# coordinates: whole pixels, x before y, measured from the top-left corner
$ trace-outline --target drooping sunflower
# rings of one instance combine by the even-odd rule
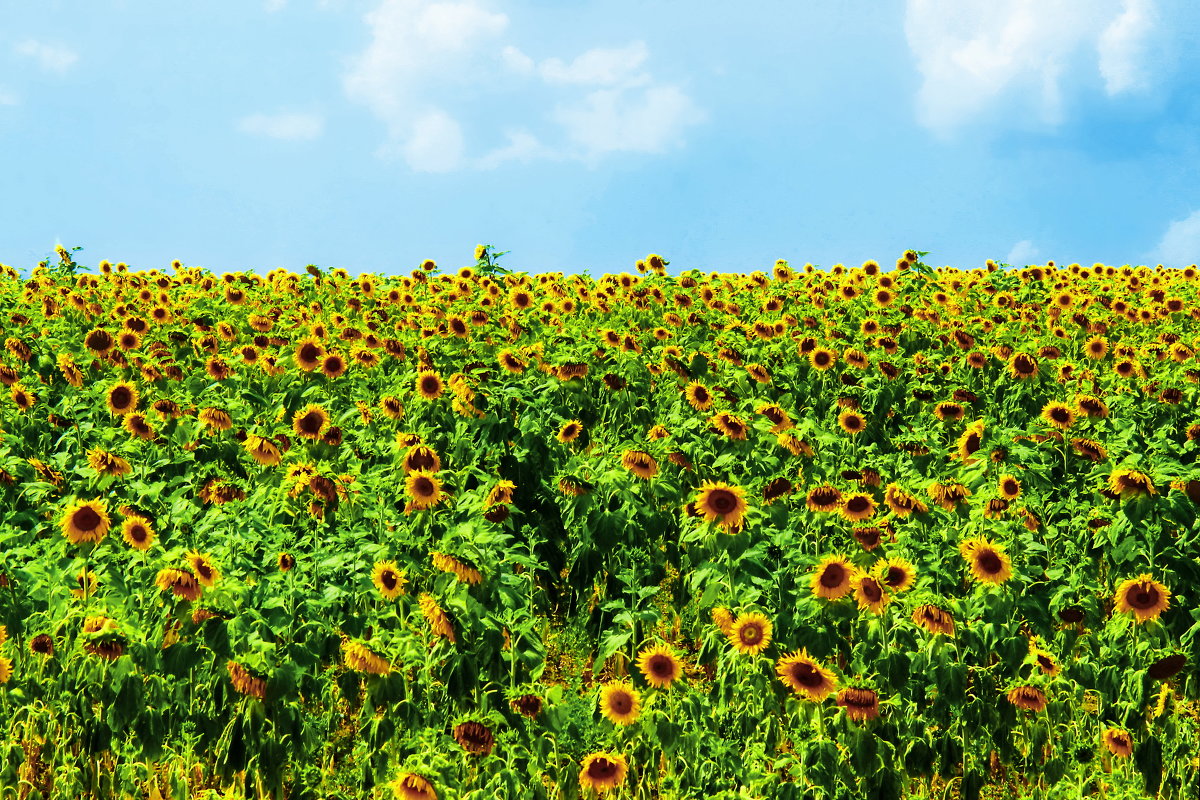
[[[388,560],[376,562],[372,574],[372,581],[382,597],[386,600],[391,601],[406,593],[406,573],[398,567],[395,561]]]
[[[405,473],[411,473],[415,471],[436,472],[441,470],[441,461],[439,456],[433,448],[423,444],[418,444],[411,447],[406,454],[401,466]]]
[[[874,615],[881,615],[885,607],[891,598],[880,580],[866,572],[858,572],[852,580],[853,592],[859,608],[871,611]]]
[[[1010,703],[1019,708],[1039,713],[1045,710],[1048,700],[1043,690],[1037,687],[1025,685],[1016,687],[1008,691],[1006,695]]]
[[[855,569],[844,555],[835,554],[824,557],[815,571],[811,580],[811,589],[814,594],[825,599],[834,600],[841,598],[851,591]]]
[[[0,685],[7,683],[11,679],[12,673],[12,661],[8,658],[0,655]]]
[[[846,687],[838,693],[836,702],[838,706],[845,708],[848,718],[852,721],[861,723],[879,717],[879,701],[877,692],[869,688]]]
[[[111,524],[106,505],[103,500],[76,500],[65,509],[59,520],[59,525],[65,537],[74,545],[90,542],[98,543],[107,535]]]
[[[1079,413],[1089,417],[1100,418],[1104,418],[1108,417],[1110,410],[1107,404],[1102,400],[1096,397],[1089,395],[1081,395],[1076,398],[1076,408]]]
[[[626,759],[623,755],[604,752],[596,752],[588,755],[582,760],[579,780],[581,791],[590,789],[599,793],[603,793],[620,786],[625,782],[628,766]]]
[[[205,588],[212,588],[220,578],[220,573],[208,555],[193,550],[186,553],[186,559],[198,582]]]
[[[842,517],[851,522],[861,522],[875,515],[876,509],[875,500],[867,493],[853,493],[844,496],[838,510]]]
[[[1012,577],[1011,560],[1002,546],[993,543],[982,537],[975,537],[963,541],[959,547],[961,555],[969,564],[972,578],[978,582],[997,586],[1002,584]]]
[[[452,621],[430,593],[420,593],[418,597],[418,603],[421,611],[435,637],[445,638],[452,644],[456,644],[456,637]]]
[[[435,551],[431,553],[431,560],[436,568],[444,572],[454,574],[459,581],[471,585],[479,584],[482,580],[482,574],[475,568],[450,555]]]
[[[1115,599],[1115,608],[1120,613],[1132,613],[1139,624],[1155,619],[1169,607],[1171,592],[1162,584],[1153,579],[1153,575],[1142,573],[1138,577],[1125,580],[1118,586]]]
[[[912,619],[915,623],[924,628],[930,633],[950,636],[954,635],[954,623],[953,618],[948,612],[931,604],[925,604],[916,608],[912,615]]]
[[[726,606],[716,606],[711,611],[711,618],[713,622],[724,635],[728,636],[732,629],[734,618]]]
[[[137,550],[145,551],[152,547],[156,539],[156,534],[150,521],[139,515],[128,515],[123,522],[121,530],[124,541],[131,547]]]
[[[655,688],[669,688],[682,674],[682,665],[670,647],[663,645],[657,645],[644,648],[639,654],[637,661],[638,668],[648,683]]]
[[[658,473],[658,463],[650,454],[639,450],[626,450],[622,456],[622,463],[624,467],[638,477],[648,481]]]
[[[322,406],[317,404],[308,404],[293,416],[292,430],[298,436],[312,440],[319,440],[329,425],[329,415]]]
[[[431,370],[424,370],[418,373],[415,383],[415,389],[419,396],[426,400],[434,400],[440,398],[444,392],[444,384],[439,374]]]
[[[499,505],[511,505],[513,502],[513,494],[517,487],[514,482],[507,480],[500,480],[489,492],[484,504],[485,508],[489,508]]]
[[[232,428],[232,420],[229,414],[225,411],[221,409],[208,407],[201,410],[196,418],[207,428],[214,431],[224,431]]]
[[[733,621],[727,634],[727,638],[735,650],[740,653],[753,656],[759,654],[768,647],[771,641],[773,627],[771,621],[763,614],[756,612],[741,614]]]
[[[974,463],[973,455],[982,447],[984,425],[982,421],[977,421],[967,427],[956,443],[956,455],[967,465]]]
[[[710,418],[710,423],[715,427],[724,435],[733,440],[747,440],[747,435],[748,427],[746,423],[734,414],[726,412],[722,412],[715,415]]]
[[[267,438],[254,434],[248,434],[242,444],[243,447],[257,463],[263,466],[275,466],[281,464],[281,454],[277,445]]]
[[[385,416],[393,420],[398,420],[402,418],[404,414],[404,410],[403,405],[397,397],[389,395],[380,398],[379,405]]]
[[[1156,495],[1157,491],[1152,479],[1142,472],[1124,469],[1117,469],[1111,473],[1108,481],[1109,489],[1114,493],[1119,493],[1123,500],[1128,500],[1140,496]]]
[[[1038,361],[1033,357],[1024,353],[1017,353],[1012,355],[1009,361],[1009,371],[1011,376],[1019,380],[1031,379],[1038,374]]]
[[[637,691],[629,684],[624,682],[606,684],[601,691],[599,701],[600,709],[603,716],[615,725],[629,725],[636,721],[640,715],[641,700]]]
[[[908,492],[896,483],[889,483],[885,489],[884,501],[895,516],[904,518],[916,513],[928,513],[928,507],[920,499]]]
[[[578,420],[573,419],[562,424],[556,437],[560,443],[570,443],[579,437],[583,430],[583,424]]]
[[[886,559],[881,559],[876,562],[873,571],[887,588],[893,592],[901,592],[911,588],[915,581],[916,571],[912,563],[901,557],[894,557]]]
[[[721,482],[706,482],[700,488],[694,507],[708,522],[716,522],[727,531],[736,531],[742,526],[745,512],[748,507],[745,498],[745,490],[741,487],[731,485]]]
[[[439,503],[444,498],[444,494],[441,482],[434,473],[422,470],[416,470],[409,473],[405,482],[405,489],[413,508],[422,510],[431,508]]]
[[[128,433],[133,436],[145,440],[153,440],[156,436],[156,432],[153,426],[150,425],[145,415],[139,412],[132,412],[124,416],[124,421],[123,426]]]
[[[88,464],[97,474],[118,477],[131,474],[132,468],[128,460],[102,449],[95,448],[88,451],[87,456]]]
[[[777,434],[785,430],[792,428],[794,424],[791,418],[783,407],[777,404],[760,404],[756,409],[757,413],[767,418],[773,424],[769,432]]]
[[[296,567],[296,559],[292,554],[285,552],[279,554],[277,564],[280,571],[285,573],[290,571]]]
[[[1058,675],[1061,670],[1060,666],[1052,654],[1031,642],[1030,651],[1030,657],[1034,663],[1043,674],[1049,677],[1054,677]]]
[[[139,400],[139,394],[135,385],[128,382],[120,382],[110,387],[106,393],[106,404],[110,413],[114,415],[123,416],[136,410]]]
[[[1073,410],[1066,404],[1059,401],[1054,401],[1045,405],[1042,410],[1040,416],[1044,420],[1049,424],[1061,430],[1067,430],[1075,423],[1075,415]]]
[[[842,501],[841,491],[828,484],[816,487],[809,491],[806,500],[806,507],[811,512],[831,512],[838,509]]]
[[[838,426],[845,432],[850,435],[857,435],[863,432],[866,427],[866,418],[854,410],[849,409],[845,409],[838,415]]]
[[[356,671],[379,675],[389,674],[391,670],[390,662],[360,642],[345,639],[341,647],[344,662],[346,666]]]
[[[1133,752],[1133,744],[1131,735],[1127,731],[1114,728],[1107,728],[1102,735],[1103,744],[1110,753],[1120,758],[1127,758],[1131,756]]]
[[[808,654],[805,648],[780,658],[776,665],[776,672],[782,682],[788,686],[802,699],[814,702],[821,702],[837,688],[837,681],[834,675]]]
[[[263,676],[256,674],[234,660],[228,660],[226,666],[232,684],[235,690],[241,694],[261,700],[265,699],[266,691],[266,680]]]
[[[196,578],[190,571],[171,568],[163,568],[156,574],[155,586],[162,591],[171,591],[176,597],[180,597],[192,602],[200,598],[203,590]]]

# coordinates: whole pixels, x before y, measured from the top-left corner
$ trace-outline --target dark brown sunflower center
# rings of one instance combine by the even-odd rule
[[[392,590],[397,586],[398,582],[396,574],[389,569],[382,572],[380,578],[381,582],[388,591]]]
[[[764,409],[764,414],[772,423],[777,425],[783,423],[785,419],[785,416],[782,410],[777,408],[771,407]]]
[[[617,775],[619,768],[617,764],[605,758],[597,758],[590,763],[587,771],[588,777],[596,781],[606,781],[611,779]]]
[[[320,351],[316,345],[312,343],[307,343],[301,346],[299,353],[300,359],[304,362],[309,363],[314,362],[320,357]]]
[[[622,715],[628,714],[632,709],[632,697],[626,692],[623,691],[613,692],[609,699],[609,707],[614,713]]]
[[[1051,410],[1050,415],[1053,420],[1057,422],[1064,423],[1069,420],[1069,412],[1067,409],[1060,407],[1056,407]]]
[[[846,570],[842,565],[834,563],[826,566],[822,573],[819,581],[822,586],[826,588],[835,588],[841,586],[846,577]]]
[[[207,564],[203,562],[196,562],[193,566],[196,573],[199,577],[208,580],[212,579],[214,574],[213,569]]]
[[[843,692],[841,700],[845,706],[860,709],[871,709],[875,708],[878,702],[876,693],[872,690],[864,689],[848,689]]]
[[[438,393],[440,389],[440,383],[436,377],[429,376],[422,378],[420,386],[422,394],[431,395]]]
[[[135,524],[129,528],[129,535],[132,540],[139,543],[145,542],[148,537],[148,531],[142,524]]]
[[[846,504],[847,510],[853,513],[861,513],[867,511],[870,507],[870,499],[860,494],[849,499]]]
[[[816,364],[824,366],[830,364],[830,356],[826,353],[822,352],[818,352],[814,354],[814,359],[813,359]]]
[[[324,365],[326,370],[332,372],[336,372],[344,369],[344,362],[339,356],[331,356],[325,360]]]
[[[995,575],[1000,573],[1003,568],[1003,563],[998,554],[994,551],[987,548],[983,548],[977,552],[975,561],[981,571],[989,575]]]
[[[1006,480],[1003,485],[1003,491],[1006,495],[1015,496],[1019,490],[1019,486],[1015,480]]]
[[[1135,608],[1142,610],[1153,608],[1159,604],[1160,595],[1156,588],[1150,585],[1142,584],[1131,589],[1127,594],[1127,600],[1129,604]]]
[[[91,531],[96,529],[101,523],[101,518],[97,511],[89,506],[84,506],[76,511],[72,518],[72,523],[76,529],[83,531]]]
[[[864,578],[860,584],[862,594],[867,598],[869,602],[876,602],[882,598],[883,594],[882,590],[878,583],[873,578]]]
[[[716,489],[709,492],[707,504],[711,510],[720,515],[726,515],[733,512],[737,506],[737,498],[736,494],[729,490],[723,489]]]
[[[300,419],[297,424],[298,429],[304,433],[313,436],[317,435],[320,431],[324,420],[322,415],[316,412],[309,412]]]
[[[428,477],[419,477],[413,484],[413,490],[416,496],[423,498],[432,497],[435,493],[435,488],[433,483]]]
[[[118,386],[111,391],[110,398],[114,407],[118,409],[126,408],[130,405],[132,397],[129,388],[124,386]]]
[[[979,450],[981,445],[981,437],[976,433],[971,433],[964,442],[964,449],[968,454],[973,453]]]
[[[417,450],[408,456],[408,465],[411,470],[430,470],[434,465],[434,460],[430,453],[423,450]]]
[[[1040,653],[1037,657],[1037,661],[1040,667],[1046,670],[1050,670],[1054,668],[1054,661],[1048,656]]]
[[[675,666],[674,661],[668,656],[659,654],[650,658],[647,665],[650,672],[656,677],[660,679],[665,679],[673,677],[675,672]]]
[[[902,585],[906,577],[906,571],[900,567],[892,566],[888,568],[884,581],[886,585],[893,588]]]
[[[1035,369],[1033,362],[1026,357],[1019,357],[1014,361],[1014,365],[1018,373],[1023,374],[1032,374]]]
[[[818,505],[827,505],[836,501],[837,497],[836,493],[832,490],[828,489],[818,489],[813,491],[811,496],[814,503]]]
[[[794,680],[802,686],[810,689],[814,689],[823,685],[824,679],[819,670],[813,664],[806,662],[800,662],[792,665],[791,670],[791,675]]]
[[[739,633],[739,637],[742,643],[748,645],[754,645],[761,641],[763,634],[762,628],[756,624],[752,623],[743,626]]]

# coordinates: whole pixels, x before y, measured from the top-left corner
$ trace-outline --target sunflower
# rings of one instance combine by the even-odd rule
[[[848,434],[853,435],[857,435],[866,429],[866,419],[856,411],[848,409],[844,409],[838,416],[838,424],[841,429]]]
[[[901,518],[907,517],[915,513],[927,513],[928,507],[921,500],[905,490],[899,484],[889,483],[885,490],[885,502],[894,515]]]
[[[295,349],[295,360],[297,365],[306,372],[310,372],[319,367],[325,354],[325,348],[316,337],[309,336],[301,340]]]
[[[118,477],[130,474],[132,470],[129,461],[112,453],[99,449],[92,449],[87,452],[88,464],[97,474]]]
[[[1019,380],[1023,380],[1032,378],[1037,375],[1038,369],[1038,364],[1037,360],[1028,354],[1020,353],[1015,353],[1009,361],[1009,371],[1011,376]]]
[[[208,407],[201,410],[198,415],[198,419],[203,425],[211,430],[220,431],[228,430],[232,428],[232,420],[229,414],[225,411],[221,409]]]
[[[422,470],[416,470],[409,473],[405,482],[405,489],[410,499],[412,508],[421,510],[431,508],[439,503],[444,497],[441,483],[434,473]]]
[[[980,537],[964,540],[959,547],[961,555],[970,565],[971,577],[982,584],[1001,585],[1012,577],[1011,560],[1002,547]]]
[[[456,643],[455,631],[451,620],[437,602],[433,596],[427,593],[421,593],[418,597],[418,601],[422,614],[426,620],[435,636],[445,638],[452,644]]]
[[[325,354],[321,360],[320,369],[323,375],[329,379],[334,379],[342,376],[346,372],[347,364],[345,357],[339,352],[331,350]]]
[[[155,586],[162,591],[170,591],[177,597],[181,597],[193,603],[201,597],[203,591],[195,576],[190,571],[171,568],[163,568],[156,574]]]
[[[770,644],[773,627],[771,622],[765,615],[755,612],[739,615],[731,625],[727,635],[728,640],[735,650],[740,653],[753,656],[762,652]]]
[[[511,374],[521,374],[527,367],[526,363],[519,358],[510,349],[500,350],[497,359],[502,369]]]
[[[406,454],[401,466],[405,473],[411,473],[415,471],[437,472],[441,470],[441,462],[438,453],[427,445],[418,444],[411,447]]]
[[[419,396],[427,400],[434,400],[441,397],[444,391],[444,384],[440,376],[435,372],[431,370],[424,370],[419,372],[415,382],[415,389]]]
[[[348,640],[343,641],[341,648],[344,662],[346,666],[356,671],[379,675],[389,674],[391,670],[391,665],[387,660],[359,642]]]
[[[322,406],[315,404],[308,404],[293,416],[292,430],[298,436],[314,440],[318,440],[329,426],[329,415]]]
[[[728,636],[732,630],[734,620],[733,616],[725,606],[716,606],[711,611],[711,618],[713,622],[724,635]]]
[[[123,416],[136,410],[139,399],[139,394],[135,385],[128,382],[120,382],[110,387],[106,393],[106,404],[110,414]]]
[[[378,561],[374,566],[371,580],[383,598],[390,601],[406,593],[406,576],[404,571],[399,569],[395,561]]]
[[[266,681],[265,677],[255,674],[236,661],[228,660],[226,666],[233,688],[240,694],[261,700],[265,699],[266,691]]]
[[[637,661],[638,667],[647,682],[655,688],[667,688],[682,675],[682,665],[669,646],[659,645],[645,648],[640,652]]]
[[[394,396],[389,396],[391,395],[380,398],[379,405],[385,416],[393,420],[398,420],[402,418],[404,414],[404,409],[400,400]]]
[[[1158,494],[1153,482],[1148,476],[1141,472],[1131,470],[1119,469],[1111,472],[1108,483],[1110,490],[1115,494],[1119,494],[1123,500],[1129,500],[1139,496]]]
[[[494,735],[490,729],[481,722],[473,721],[469,721],[457,724],[453,730],[453,737],[468,754],[485,756],[491,753],[495,743]]]
[[[1121,758],[1127,758],[1131,756],[1133,752],[1132,736],[1126,731],[1114,728],[1108,728],[1103,732],[1102,737],[1103,744],[1111,754]]]
[[[1094,462],[1102,461],[1108,459],[1108,452],[1100,443],[1090,439],[1082,438],[1072,438],[1071,443],[1072,447],[1076,452],[1080,456]]]
[[[121,529],[123,539],[129,546],[137,550],[145,551],[152,547],[156,538],[156,534],[149,520],[139,515],[128,515],[123,522]]]
[[[281,453],[275,443],[270,440],[255,434],[248,434],[242,444],[243,447],[257,463],[263,466],[275,466],[281,463]]]
[[[1108,417],[1110,410],[1107,404],[1099,398],[1088,395],[1081,395],[1076,398],[1076,408],[1079,413],[1089,417],[1102,418]]]
[[[873,572],[878,575],[883,585],[893,592],[900,592],[908,590],[915,583],[916,571],[912,563],[900,557],[893,557],[888,559],[879,559],[874,566]]]
[[[780,658],[776,665],[776,673],[785,684],[802,699],[814,702],[821,702],[835,690],[837,685],[836,678],[817,661],[809,656],[805,648]]]
[[[560,443],[570,443],[574,441],[579,437],[583,430],[583,424],[578,420],[573,419],[562,424],[556,437]]]
[[[1136,578],[1127,579],[1120,584],[1116,592],[1115,603],[1116,610],[1121,613],[1133,613],[1136,624],[1155,619],[1169,607],[1170,591],[1162,584],[1154,580],[1151,574],[1141,574]]]
[[[278,568],[280,571],[285,573],[291,571],[296,565],[296,559],[292,554],[285,552],[279,554],[277,562]]]
[[[731,439],[736,440],[747,440],[748,425],[735,415],[727,412],[722,412],[715,415],[710,418],[710,423],[719,430],[722,434]]]
[[[622,463],[625,468],[644,480],[651,480],[658,473],[658,463],[651,455],[639,450],[626,450],[622,456]]]
[[[98,543],[105,537],[110,528],[111,521],[108,515],[106,504],[101,500],[77,500],[66,508],[59,520],[59,525],[65,537],[74,545],[90,542]]]
[[[186,558],[193,573],[200,584],[206,588],[212,588],[221,576],[219,571],[213,564],[210,556],[194,550],[186,553]]]
[[[981,419],[967,427],[956,443],[956,454],[966,465],[974,462],[973,456],[982,446],[984,425]]]
[[[1049,677],[1054,677],[1058,675],[1061,670],[1059,665],[1051,653],[1031,643],[1030,650],[1030,656],[1033,662],[1043,674]]]
[[[623,755],[604,752],[596,752],[588,755],[582,760],[579,781],[581,790],[592,789],[600,794],[620,786],[625,782],[628,766],[626,759]]]
[[[599,702],[602,715],[611,722],[618,725],[629,725],[636,721],[640,715],[640,707],[641,703],[639,694],[630,684],[623,682],[606,684],[601,691]]]
[[[912,615],[912,620],[932,634],[941,634],[949,636],[954,635],[954,622],[952,616],[947,612],[931,604],[925,604],[916,608]]]
[[[516,488],[515,483],[509,480],[500,480],[490,491],[484,503],[486,509],[498,505],[509,505],[513,503],[513,493]]]
[[[835,363],[837,359],[837,354],[830,350],[823,348],[814,348],[808,355],[809,362],[813,368],[823,372],[831,368]]]
[[[756,412],[765,417],[772,423],[772,427],[768,430],[772,433],[778,434],[785,430],[792,428],[794,424],[792,420],[785,410],[779,404],[762,404],[757,407]]]
[[[482,575],[478,570],[451,556],[436,551],[431,553],[432,564],[441,571],[453,574],[457,577],[458,581],[472,585],[479,584],[482,580]]]
[[[82,570],[76,576],[76,582],[79,588],[71,591],[72,595],[78,598],[83,599],[94,596],[98,588],[99,582],[97,575],[93,572],[89,570]]]
[[[806,501],[806,507],[811,512],[831,512],[838,509],[842,501],[842,493],[837,489],[827,484],[816,487],[809,491]]]
[[[156,435],[155,429],[148,422],[145,415],[135,411],[124,416],[124,421],[123,426],[128,433],[133,436],[145,440],[153,440]]]
[[[860,609],[870,610],[874,615],[881,615],[885,607],[891,598],[884,588],[884,584],[877,578],[865,572],[857,572],[852,581],[854,595]]]
[[[745,489],[720,482],[706,482],[700,488],[694,507],[708,522],[716,522],[728,532],[739,530],[743,524],[744,514],[748,507],[745,498]]]
[[[1045,694],[1040,688],[1026,685],[1017,687],[1008,691],[1006,695],[1010,703],[1019,708],[1039,713],[1045,709],[1047,704],[1047,698]]]
[[[30,639],[29,644],[30,652],[36,655],[43,656],[53,656],[55,651],[53,639],[49,634],[42,633],[37,635]]]
[[[6,657],[0,656],[0,684],[4,684],[8,682],[12,675],[12,660]]]
[[[879,703],[877,691],[869,688],[863,688],[847,687],[838,693],[836,701],[838,706],[845,708],[849,719],[855,722],[865,722],[879,717]]]
[[[1003,499],[1010,501],[1014,500],[1020,496],[1022,489],[1020,482],[1014,476],[1005,474],[1000,477],[998,484],[998,489],[1000,494]]]
[[[851,522],[860,522],[874,516],[876,509],[875,501],[869,494],[861,493],[854,493],[844,496],[838,510],[842,517]]]
[[[1044,406],[1040,414],[1041,418],[1051,425],[1062,430],[1067,430],[1075,423],[1075,415],[1073,410],[1066,404],[1058,401],[1053,401]]]
[[[813,574],[810,585],[813,593],[820,597],[832,600],[840,599],[852,590],[852,581],[855,570],[844,555],[836,554],[824,557]]]

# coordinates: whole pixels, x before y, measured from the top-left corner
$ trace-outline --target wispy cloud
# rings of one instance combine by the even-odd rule
[[[945,136],[981,117],[1004,124],[1006,118],[1025,125],[1030,120],[1054,127],[1065,120],[1065,96],[1101,76],[1109,95],[1145,88],[1153,67],[1147,42],[1158,32],[1154,0],[907,0],[905,32],[923,82],[915,99],[919,123]]]
[[[1029,240],[1021,240],[1014,245],[1004,260],[1005,263],[1014,266],[1025,266],[1030,265],[1039,252],[1038,248]]]
[[[683,130],[706,118],[680,86],[656,82],[646,67],[650,54],[647,44],[639,39],[622,46],[591,48],[569,59],[549,57],[539,60],[502,41],[509,33],[509,16],[489,9],[482,0],[435,2],[431,0],[385,0],[364,18],[372,36],[369,45],[352,62],[343,82],[348,97],[367,106],[386,126],[389,138],[379,152],[386,156],[401,156],[414,171],[443,172],[461,168],[493,169],[508,161],[527,162],[539,159],[573,159],[592,163],[604,154],[619,152],[658,153],[682,141]],[[523,109],[522,118],[477,120],[476,114],[461,112],[463,87],[484,85],[516,99],[512,106]],[[466,143],[501,136],[508,140],[470,157]]]
[[[14,48],[14,52],[18,55],[33,60],[42,70],[59,74],[65,74],[78,60],[78,54],[67,46],[57,43],[42,42],[34,39],[25,39],[17,44]]]
[[[1200,210],[1196,210],[1183,219],[1172,221],[1148,260],[1168,266],[1185,266],[1200,262]]]
[[[247,134],[282,140],[312,140],[320,137],[324,127],[324,119],[321,115],[309,113],[284,113],[270,114],[254,114],[241,118],[237,124],[238,129]]]
[[[264,8],[268,13],[272,13],[280,11],[287,6],[287,0],[264,0]]]

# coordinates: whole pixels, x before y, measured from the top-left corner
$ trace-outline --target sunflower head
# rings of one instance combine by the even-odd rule
[[[432,784],[425,777],[409,772],[402,772],[390,785],[393,793],[398,800],[438,800],[438,795]]]
[[[213,564],[210,556],[194,550],[186,554],[187,561],[197,581],[206,588],[212,588],[220,577],[220,572]]]
[[[1133,613],[1136,623],[1142,623],[1155,619],[1169,607],[1170,591],[1162,584],[1158,582],[1149,574],[1142,574],[1137,577],[1125,580],[1119,586],[1116,593],[1115,608],[1119,613]]]
[[[855,598],[860,609],[867,610],[876,615],[880,615],[891,598],[884,583],[876,577],[866,572],[857,572],[852,581],[852,585]]]
[[[999,586],[1012,577],[1011,560],[1002,546],[993,543],[983,538],[978,537],[963,541],[960,545],[960,554],[967,560],[972,578],[980,583]]]
[[[315,404],[309,404],[294,414],[292,428],[294,433],[298,436],[312,440],[319,440],[329,425],[329,415],[322,406]]]
[[[128,515],[123,522],[121,530],[124,541],[131,547],[137,550],[145,551],[152,547],[156,538],[156,534],[150,521],[139,515]]]
[[[669,688],[682,674],[682,665],[670,647],[662,645],[646,647],[639,654],[637,662],[640,671],[648,683],[655,688]]]
[[[602,715],[612,723],[623,726],[631,724],[637,720],[640,715],[641,700],[637,691],[629,683],[622,682],[606,684],[601,691],[599,703]]]
[[[416,509],[428,509],[438,504],[445,496],[441,482],[433,472],[421,470],[416,470],[409,473],[405,482],[405,488],[410,500],[411,506]]]
[[[64,536],[73,544],[98,543],[107,535],[111,524],[106,505],[103,500],[77,500],[67,507],[60,518],[59,524]]]
[[[727,638],[734,649],[740,653],[753,656],[762,652],[770,644],[773,626],[771,622],[764,614],[754,612],[739,615],[731,624],[727,634]]]
[[[587,755],[582,761],[579,779],[581,790],[592,789],[600,794],[619,787],[625,783],[628,766],[625,756],[606,752],[598,752]]]
[[[836,600],[851,592],[855,569],[844,555],[836,554],[824,557],[818,565],[811,580],[811,589],[814,594],[825,599]]]
[[[380,561],[375,564],[372,574],[372,581],[383,598],[390,601],[406,593],[406,586],[407,580],[405,572],[399,568],[395,561]]]
[[[801,699],[814,702],[821,702],[837,688],[837,682],[834,675],[808,654],[806,648],[780,658],[776,665],[776,672],[782,682],[789,686]]]
[[[695,509],[709,522],[716,522],[728,532],[735,532],[741,528],[748,505],[745,499],[745,490],[741,487],[735,486],[720,482],[706,482],[701,487],[694,504]]]
[[[903,558],[897,557],[877,561],[874,571],[883,585],[892,592],[900,592],[908,590],[915,583],[916,571],[912,563]]]

